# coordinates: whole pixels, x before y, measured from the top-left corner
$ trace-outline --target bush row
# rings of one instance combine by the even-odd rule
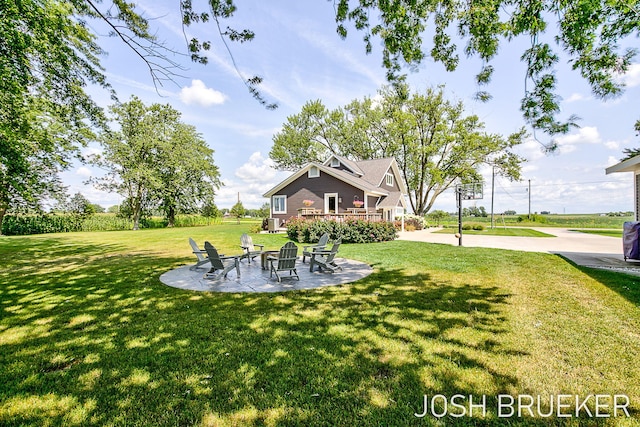
[[[68,214],[8,214],[3,218],[2,235],[24,235],[81,231],[106,231],[129,230],[133,228],[133,221],[128,219],[109,214],[99,214],[86,217]],[[175,221],[175,227],[204,226],[222,222],[220,218],[210,218],[197,215],[178,215]],[[141,218],[140,228],[163,228],[167,226],[167,220],[160,218]]]
[[[307,220],[296,218],[292,218],[287,223],[287,234],[290,239],[302,243],[313,243],[317,242],[322,234],[328,233],[332,241],[341,238],[343,243],[367,243],[387,241],[393,240],[397,237],[397,233],[393,223],[389,222],[377,222],[352,219],[348,219],[344,221],[326,220]]]
[[[462,230],[470,230],[481,231],[485,230],[485,226],[483,224],[477,223],[463,223],[462,227]],[[444,225],[446,226],[442,226],[445,228],[457,229],[459,225]]]

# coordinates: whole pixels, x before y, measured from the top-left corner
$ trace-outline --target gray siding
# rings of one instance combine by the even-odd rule
[[[306,173],[279,191],[276,195],[287,195],[287,214],[277,214],[272,216],[283,220],[287,220],[298,215],[298,208],[305,208],[302,200],[313,200],[314,203],[311,208],[320,209],[324,214],[324,197],[325,193],[338,193],[338,197],[342,199],[342,203],[338,203],[338,213],[347,213],[347,209],[353,207],[354,196],[357,196],[359,200],[364,200],[364,192],[340,180],[321,171],[319,177],[310,179]],[[376,198],[370,207],[374,207]]]
[[[400,191],[399,181],[400,177],[393,173],[393,169],[389,168],[387,172],[387,173],[391,173],[394,177],[394,181],[393,186],[390,186],[386,184],[386,173],[385,176],[382,180],[380,187],[381,188],[388,191]]]

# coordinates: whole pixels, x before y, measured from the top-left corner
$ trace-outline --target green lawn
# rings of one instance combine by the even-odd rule
[[[315,290],[274,294],[228,294],[188,292],[164,286],[157,279],[165,271],[195,260],[187,241],[191,235],[200,245],[207,238],[227,254],[239,253],[239,236],[248,226],[228,224],[208,227],[0,238],[0,426],[172,425],[242,426],[275,425],[324,426],[489,425],[640,425],[640,277],[578,267],[555,255],[399,241],[365,245],[342,245],[340,254],[370,263],[376,271],[365,279],[352,284]],[[545,418],[496,418],[496,395],[558,395],[624,394],[629,397],[632,418],[571,419]],[[422,411],[423,395],[487,395],[487,417],[416,418],[413,413]],[[286,241],[285,235],[259,235],[253,241],[275,249]]]
[[[577,229],[573,229],[569,231],[575,231],[589,234],[593,234],[612,237],[622,238],[622,230],[597,230]]]
[[[542,227],[585,228],[617,229],[621,230],[625,221],[634,221],[633,216],[618,217],[614,216],[602,216],[598,214],[564,214],[532,215],[537,221],[532,221],[528,219],[526,214],[504,216],[496,214],[494,217],[494,225],[497,227],[501,226]],[[463,223],[481,223],[488,227],[491,222],[490,216],[486,217],[463,217]],[[458,221],[457,216],[452,215],[445,220],[440,220],[440,225],[457,226]],[[434,226],[433,221],[429,222]]]
[[[508,228],[492,228],[494,229],[487,228],[483,230],[463,230],[462,234],[477,235],[502,236],[538,237],[555,237],[554,235],[527,228],[510,227]],[[444,228],[435,232],[435,233],[446,234],[454,234],[458,232],[458,228]]]

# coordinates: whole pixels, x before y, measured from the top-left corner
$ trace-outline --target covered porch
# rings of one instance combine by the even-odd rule
[[[298,217],[313,220],[320,219],[342,221],[346,219],[353,219],[373,221],[383,221],[383,213],[380,211],[375,211],[362,208],[350,208],[346,209],[346,212],[334,213],[335,212],[325,213],[320,209],[306,208],[298,209]]]

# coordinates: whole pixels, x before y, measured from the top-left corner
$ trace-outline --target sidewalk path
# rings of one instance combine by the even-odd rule
[[[465,235],[463,231],[462,242],[463,246],[493,248],[535,252],[544,252],[561,255],[579,265],[596,268],[610,269],[640,276],[640,261],[624,261],[621,238],[602,236],[574,231],[564,228],[541,227],[533,229],[556,237],[521,237]],[[433,233],[439,228],[431,228],[424,230],[399,233],[399,239],[403,240],[458,245],[458,239],[452,234]]]

